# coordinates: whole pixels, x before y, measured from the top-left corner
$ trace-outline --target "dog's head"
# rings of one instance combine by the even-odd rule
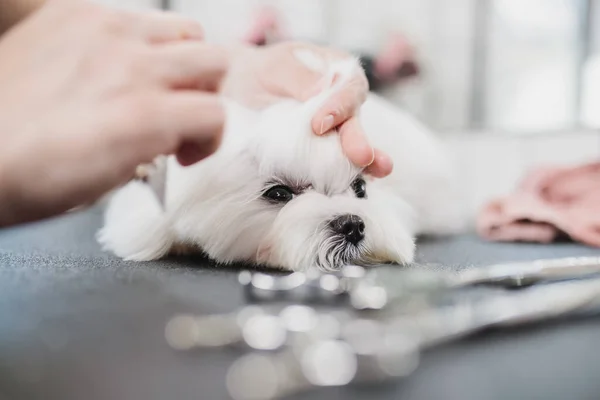
[[[325,270],[337,269],[345,264],[367,264],[379,262],[406,262],[412,259],[414,246],[410,231],[411,211],[402,199],[394,195],[385,184],[366,175],[349,161],[342,151],[339,136],[335,131],[320,137],[312,132],[310,121],[319,103],[318,98],[308,103],[283,102],[261,113],[256,119],[244,117],[234,111],[230,113],[229,127],[222,148],[199,167],[194,183],[184,185],[192,188],[179,223],[178,231],[202,247],[207,254],[219,261],[248,261],[296,270],[316,265]]]

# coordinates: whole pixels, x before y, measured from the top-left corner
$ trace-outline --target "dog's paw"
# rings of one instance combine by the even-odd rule
[[[159,205],[153,197],[151,190],[144,183],[134,181],[129,183],[114,194],[107,207],[104,218],[104,226],[98,231],[96,238],[104,251],[108,251],[125,260],[142,261],[148,261],[160,258],[168,254],[173,245],[173,238],[168,227],[167,221]]]

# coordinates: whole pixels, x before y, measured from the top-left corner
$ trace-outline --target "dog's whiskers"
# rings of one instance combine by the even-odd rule
[[[317,255],[315,261],[319,268],[326,271],[333,271],[339,269],[345,263],[352,261],[356,261],[360,260],[367,249],[365,245],[361,244],[357,246],[348,243],[343,239],[336,236],[330,236],[321,241],[316,252]]]

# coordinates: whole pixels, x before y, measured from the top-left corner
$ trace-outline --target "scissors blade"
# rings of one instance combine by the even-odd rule
[[[532,261],[509,263],[492,265],[488,267],[466,270],[461,274],[460,279],[462,285],[489,284],[495,284],[510,287],[516,287],[527,286],[542,281],[556,281],[582,278],[600,274],[600,257],[565,257],[567,258],[545,259],[540,259]]]
[[[143,181],[147,184],[154,194],[160,205],[163,210],[165,209],[166,199],[167,162],[167,157],[161,156],[155,159],[152,164],[149,164],[140,166],[136,172],[136,179]]]

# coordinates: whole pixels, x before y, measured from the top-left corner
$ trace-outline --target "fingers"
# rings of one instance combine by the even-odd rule
[[[169,45],[153,51],[153,61],[155,68],[161,79],[172,87],[205,90],[216,90],[225,74],[228,66],[228,62],[227,53],[220,47],[210,45],[200,42],[187,41]]]
[[[289,97],[303,101],[312,96],[313,92],[317,91],[330,63],[332,62],[350,57],[347,53],[330,48],[302,42],[286,42],[261,49],[262,54],[258,56],[266,60],[262,68],[265,72],[262,77],[264,86],[279,97]]]
[[[341,125],[339,130],[342,147],[345,154],[352,163],[360,167],[364,167],[366,173],[378,178],[382,178],[390,174],[393,169],[393,162],[389,156],[380,150],[372,148],[368,142],[357,117],[353,117]]]
[[[163,119],[162,134],[172,135],[177,142],[176,154],[179,161],[182,165],[190,165],[207,157],[216,151],[220,145],[225,119],[225,112],[217,96],[188,91],[190,92],[179,92],[170,96],[163,105]]]
[[[217,141],[213,141],[205,143],[200,144],[193,142],[184,142],[179,148],[176,153],[176,157],[180,165],[184,166],[189,166],[194,164],[204,159],[212,154],[217,150],[219,145]]]
[[[315,134],[323,134],[338,126],[344,152],[351,162],[362,168],[366,168],[366,172],[376,177],[383,177],[389,175],[393,168],[392,160],[384,153],[371,147],[368,142],[356,116],[368,93],[368,82],[364,73],[358,73],[338,91],[331,96],[316,113],[310,123]],[[290,97],[304,101],[331,86],[331,79],[324,74],[330,61],[348,58],[347,54],[327,48],[301,43],[287,43],[262,50],[271,53],[269,59],[271,64],[261,69],[266,72],[262,78],[262,84],[270,93],[280,97]]]
[[[342,88],[328,99],[313,117],[311,124],[313,131],[317,134],[323,134],[335,127],[339,126],[345,122],[350,118],[357,114],[358,110],[366,98],[367,88],[363,86],[362,78],[357,77],[357,79],[351,80]]]
[[[202,43],[204,33],[199,23],[172,13],[155,11],[137,14],[137,23],[134,27],[138,35],[151,44],[158,46],[151,46],[149,64],[153,66],[153,74],[160,82],[177,91],[166,94],[160,112],[160,133],[165,139],[165,143],[177,143],[176,147],[170,149],[175,153],[179,163],[185,166],[191,165],[207,157],[216,151],[220,145],[225,116],[220,102],[217,97],[198,91],[216,91],[228,68],[228,56],[222,48]]]
[[[257,57],[262,57],[266,60],[259,70],[261,82],[270,93],[278,97],[289,97],[300,100],[304,100],[305,94],[308,88],[312,87],[323,77],[322,72],[309,67],[298,58],[298,52],[304,50],[305,45],[289,44],[287,43],[282,45],[274,46],[270,48],[261,49]]]
[[[357,118],[353,117],[340,126],[339,132],[342,148],[345,154],[352,163],[360,167],[366,167],[372,164],[374,160],[374,151],[367,141],[361,126]]]
[[[393,162],[391,158],[380,150],[375,148],[374,153],[375,155],[373,163],[366,168],[365,172],[377,178],[382,178],[388,176],[392,172],[393,168]]]
[[[152,43],[161,43],[180,40],[202,40],[204,36],[203,30],[200,24],[196,21],[171,12],[155,11],[150,11],[138,14],[137,23],[135,27],[141,37]]]

